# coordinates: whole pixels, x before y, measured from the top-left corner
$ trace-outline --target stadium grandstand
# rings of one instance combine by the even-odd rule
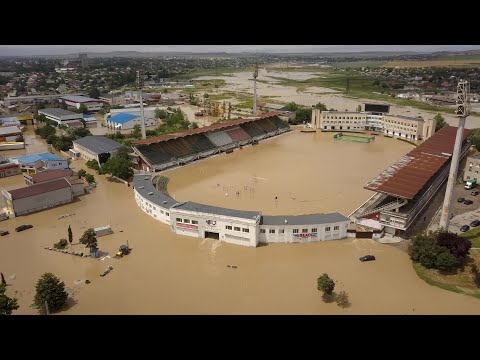
[[[241,119],[215,124],[200,128],[187,130],[171,134],[139,140],[133,143],[133,150],[139,158],[136,168],[143,171],[152,172],[184,164],[219,153],[229,151],[291,130],[288,124],[279,118],[279,112],[265,113],[255,118]]]
[[[405,235],[406,231],[413,225],[418,216],[440,189],[448,177],[455,140],[457,127],[445,126],[424,142],[418,146],[366,184],[364,188],[375,192],[375,194],[351,214],[350,218],[357,224],[383,231],[388,234],[401,236]],[[473,130],[465,129],[463,136],[462,148],[460,158],[461,159],[467,154],[470,146],[468,137]]]

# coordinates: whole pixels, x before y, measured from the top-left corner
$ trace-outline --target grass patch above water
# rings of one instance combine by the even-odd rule
[[[480,299],[480,288],[477,288],[473,280],[473,276],[471,273],[471,266],[475,264],[480,267],[480,251],[471,249],[468,261],[463,270],[459,270],[454,273],[443,273],[435,269],[428,269],[418,263],[413,263],[413,266],[418,276],[423,280],[429,284],[446,290],[471,296]]]
[[[464,237],[471,241],[472,245],[472,248],[480,248],[480,227],[476,227],[478,228],[474,228],[466,232],[461,234],[460,236]]]

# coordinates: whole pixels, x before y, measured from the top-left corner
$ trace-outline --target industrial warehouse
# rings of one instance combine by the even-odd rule
[[[357,224],[384,231],[388,234],[402,236],[409,228],[447,179],[450,167],[457,129],[451,126],[445,126],[424,142],[408,153],[395,163],[365,185],[365,188],[376,193],[350,215],[351,219]],[[463,135],[462,147],[460,151],[460,160],[468,153],[470,143],[467,139],[473,130],[465,129]]]
[[[342,239],[347,237],[347,229],[351,220],[339,213],[290,216],[262,216],[261,212],[239,210],[223,208],[190,202],[178,202],[166,194],[158,190],[153,184],[151,175],[136,175],[133,182],[135,198],[138,206],[146,213],[157,220],[170,225],[172,230],[177,234],[201,238],[209,238],[219,240],[223,242],[245,246],[255,247],[262,243],[280,243],[307,242]]]

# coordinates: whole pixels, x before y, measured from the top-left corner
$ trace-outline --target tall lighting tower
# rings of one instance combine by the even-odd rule
[[[137,87],[140,101],[141,119],[141,131],[142,139],[146,139],[145,121],[144,116],[143,100],[142,91],[144,83],[144,79],[143,72],[144,71],[141,70],[137,71]]]
[[[253,115],[255,116],[257,113],[257,102],[256,104],[257,99],[256,82],[256,80],[258,76],[258,65],[259,64],[255,65],[255,69],[253,74],[254,82],[254,90],[253,107]]]
[[[453,191],[456,180],[462,145],[463,136],[466,118],[470,112],[469,91],[470,86],[469,82],[460,80],[457,86],[457,100],[456,102],[457,106],[456,115],[459,119],[459,121],[452,158],[448,180],[444,201],[441,214],[440,227],[447,231],[449,226],[451,204],[453,197]]]

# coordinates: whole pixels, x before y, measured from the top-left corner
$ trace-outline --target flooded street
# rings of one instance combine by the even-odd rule
[[[19,299],[20,309],[14,314],[35,314],[37,310],[31,308],[36,282],[44,272],[52,272],[65,282],[67,290],[73,299],[61,314],[440,314],[476,314],[480,312],[480,300],[430,286],[418,278],[406,253],[394,247],[369,240],[345,240],[303,244],[272,244],[256,248],[248,248],[195,238],[174,235],[167,226],[146,215],[136,205],[131,188],[95,174],[97,188],[71,204],[1,222],[0,228],[9,230],[10,234],[0,238],[0,269],[9,284],[6,293]],[[205,201],[211,204],[258,209],[270,214],[338,210],[348,213],[371,194],[361,188],[366,181],[409,150],[411,145],[395,140],[379,137],[372,145],[343,142],[333,143],[332,134],[305,134],[297,132],[285,135],[229,155],[224,155],[169,172],[169,188],[179,199]],[[66,237],[68,225],[72,226],[75,250],[85,251],[83,245],[76,244],[86,228],[103,226],[111,223],[114,234],[98,238],[100,252],[112,257],[120,245],[128,243],[133,252],[122,259],[106,258],[102,260],[75,257],[42,249]],[[336,282],[336,292],[345,290],[349,295],[352,306],[346,309],[338,308],[335,303],[325,304],[316,288],[316,279],[326,271]],[[215,188],[217,182],[241,185],[252,179],[252,175],[268,179],[267,183],[254,182],[256,200],[227,198]],[[22,176],[0,179],[0,186],[11,187],[23,186]],[[375,254],[377,261],[362,264],[357,258],[366,254]],[[22,224],[32,224],[34,228],[17,234],[13,228]],[[98,275],[111,264],[115,269],[103,278]],[[77,170],[84,167],[84,161],[74,161],[71,166]],[[272,202],[273,193],[278,193],[279,199],[277,208]],[[299,200],[317,199],[325,197],[324,201],[307,203]],[[288,192],[295,192],[296,202],[287,198]],[[348,160],[354,154],[364,160]],[[226,267],[237,264],[236,269]]]
[[[347,216],[374,193],[362,188],[365,184],[414,147],[410,144],[395,139],[378,136],[369,144],[333,140],[333,133],[302,133],[297,126],[297,130],[243,149],[230,154],[224,154],[163,173],[171,179],[168,185],[169,194],[179,201],[192,201],[245,210],[260,211],[266,215],[283,215],[306,214],[320,212],[340,212]]]

